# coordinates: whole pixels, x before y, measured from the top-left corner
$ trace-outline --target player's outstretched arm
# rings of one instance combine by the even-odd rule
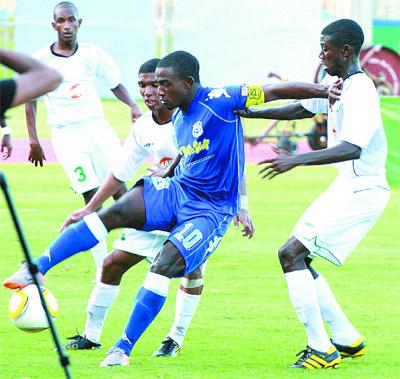
[[[265,102],[267,102],[282,99],[296,99],[319,98],[328,98],[332,101],[338,100],[340,98],[341,88],[343,82],[342,79],[338,79],[335,83],[329,86],[327,85],[298,82],[286,82],[273,84],[262,86]]]
[[[263,109],[259,109],[251,107],[241,110],[235,111],[239,116],[246,118],[258,118],[280,120],[295,120],[299,119],[310,118],[314,116],[314,114],[310,112],[303,107],[300,102],[293,102],[280,107],[276,107]]]
[[[98,189],[92,198],[86,206],[70,214],[67,218],[63,224],[60,229],[62,230],[71,224],[75,223],[80,220],[85,216],[96,211],[101,208],[102,204],[109,198],[115,194],[121,187],[124,183],[115,178],[113,174],[110,172],[103,183]]]
[[[24,54],[3,49],[0,49],[0,59],[1,63],[20,74],[15,80],[16,84],[16,91],[11,106],[12,107],[19,105],[55,89],[60,83],[62,79],[61,75],[55,70]]]
[[[282,150],[276,150],[278,156],[273,158],[267,159],[258,164],[265,164],[265,166],[259,173],[263,176],[261,177],[271,179],[277,175],[281,174],[301,165],[322,165],[340,162],[350,160],[359,159],[361,152],[361,148],[348,142],[342,142],[333,147],[321,150],[300,154],[291,154]]]
[[[120,84],[118,86],[111,90],[118,99],[127,105],[131,108],[131,114],[132,122],[135,122],[137,118],[139,118],[142,114],[138,106],[134,100],[131,97],[128,91],[124,85]]]

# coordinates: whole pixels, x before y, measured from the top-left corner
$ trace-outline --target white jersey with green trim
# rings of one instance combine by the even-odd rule
[[[100,97],[95,87],[95,80],[98,79],[104,83],[108,88],[112,89],[116,87],[120,84],[120,73],[118,67],[110,56],[100,48],[92,44],[79,41],[77,49],[73,55],[66,57],[54,53],[51,48],[52,44],[49,44],[34,53],[33,57],[53,68],[57,69],[63,75],[63,80],[57,89],[47,94],[43,97],[47,112],[47,119],[48,123],[54,126],[59,127],[67,126],[73,124],[78,125],[82,121],[95,118],[104,118],[104,114]]]
[[[114,177],[123,182],[130,181],[134,176],[139,168],[143,163],[146,157],[152,157],[154,162],[162,165],[166,167],[170,165],[178,153],[176,145],[175,130],[171,122],[161,125],[155,122],[151,110],[139,117],[132,126],[129,134],[123,146],[121,155],[114,165],[112,171]]]
[[[381,117],[379,96],[371,79],[362,71],[349,76],[344,82],[340,99],[331,108],[327,99],[309,99],[300,101],[303,107],[314,114],[323,113],[328,115],[328,148],[336,145],[341,142],[348,142],[361,148],[361,155],[359,159],[335,163],[334,165],[342,175],[350,177],[374,177],[379,180],[386,181],[386,175],[385,165],[387,154],[387,143]],[[322,81],[326,84],[331,84],[337,78],[327,75]]]

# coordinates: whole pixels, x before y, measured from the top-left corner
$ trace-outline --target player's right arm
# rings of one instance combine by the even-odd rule
[[[13,99],[11,103],[11,107],[19,105],[55,89],[61,82],[62,78],[58,71],[45,65],[34,59],[24,54],[3,49],[0,49],[0,62],[20,74],[15,80],[16,84],[16,91]]]
[[[36,124],[37,102],[36,100],[29,102],[25,104],[25,113],[28,132],[29,137],[30,149],[28,159],[31,162],[35,165],[35,168],[38,164],[43,168],[43,161],[46,160],[44,153],[39,141],[37,134]]]
[[[96,211],[101,208],[102,204],[109,198],[115,194],[121,187],[125,183],[120,181],[110,172],[103,183],[98,189],[95,194],[89,202],[85,207],[71,213],[64,222],[60,229],[62,230],[71,224],[75,223],[80,220],[85,216]]]

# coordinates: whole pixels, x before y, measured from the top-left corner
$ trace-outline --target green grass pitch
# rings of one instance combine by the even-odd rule
[[[114,343],[121,333],[131,309],[131,304],[148,268],[144,262],[126,274],[120,295],[109,314],[102,339],[103,349],[69,353],[73,378],[119,379],[128,378],[205,378],[209,379],[302,378],[393,378],[399,376],[400,345],[397,340],[400,327],[399,312],[399,238],[400,223],[399,219],[400,189],[393,189],[390,205],[378,223],[347,261],[344,267],[338,268],[322,260],[316,262],[315,267],[325,274],[348,316],[368,339],[368,353],[364,358],[352,361],[346,360],[337,370],[308,372],[291,370],[286,367],[296,360],[295,354],[306,346],[305,334],[289,302],[286,286],[277,259],[277,250],[287,237],[297,219],[308,204],[325,188],[335,175],[334,169],[317,167],[300,168],[269,181],[262,181],[257,177],[258,166],[248,165],[247,170],[251,214],[256,226],[256,236],[250,241],[241,238],[238,230],[230,229],[217,250],[210,258],[205,278],[204,295],[187,336],[181,356],[175,359],[155,359],[150,357],[170,328],[174,314],[174,303],[178,280],[173,280],[165,307],[134,348],[129,367],[100,368],[99,364],[107,348]],[[67,179],[59,166],[50,164],[41,169],[26,165],[5,165],[1,168],[6,173],[11,191],[32,252],[35,257],[44,250],[57,234],[58,227],[70,212],[81,206],[81,199],[68,190]],[[17,330],[8,318],[7,308],[10,292],[0,288],[0,379],[63,378],[49,331],[31,334]],[[59,313],[56,322],[62,342],[84,326],[86,303],[91,290],[95,270],[91,255],[88,251],[75,256],[51,270],[46,277],[46,286],[52,290],[59,302]],[[22,255],[3,197],[0,197],[0,278],[5,278],[18,268]],[[110,245],[117,232],[109,238]]]

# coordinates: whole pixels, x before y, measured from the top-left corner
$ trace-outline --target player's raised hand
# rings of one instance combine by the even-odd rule
[[[31,143],[30,146],[30,150],[29,154],[28,159],[31,162],[37,167],[38,163],[42,168],[43,166],[43,161],[46,160],[43,150],[40,144],[38,143]]]
[[[77,222],[83,218],[85,216],[93,212],[92,210],[86,207],[85,207],[75,211],[69,215],[60,228],[59,231],[61,231],[63,230],[70,225]]]
[[[235,215],[233,219],[234,227],[237,228],[239,227],[239,223],[243,225],[243,229],[241,230],[242,234],[242,236],[247,237],[250,239],[252,238],[255,232],[255,228],[250,216],[247,210],[245,209],[241,209],[238,215]]]
[[[5,134],[4,136],[3,134],[1,145],[1,151],[2,159],[4,160],[10,157],[11,155],[12,150],[11,135],[9,134]]]
[[[271,179],[277,175],[285,172],[290,170],[298,165],[295,159],[295,155],[291,154],[274,146],[272,147],[273,151],[279,155],[273,158],[266,159],[258,163],[260,165],[265,164],[265,167],[259,171],[259,174],[262,175],[262,179],[266,178]]]
[[[148,168],[147,169],[147,176],[152,176],[165,177],[165,176],[167,173],[167,169],[159,164],[157,163],[152,166]]]
[[[142,114],[139,108],[135,103],[131,108],[131,117],[132,123],[136,123],[135,122]]]

